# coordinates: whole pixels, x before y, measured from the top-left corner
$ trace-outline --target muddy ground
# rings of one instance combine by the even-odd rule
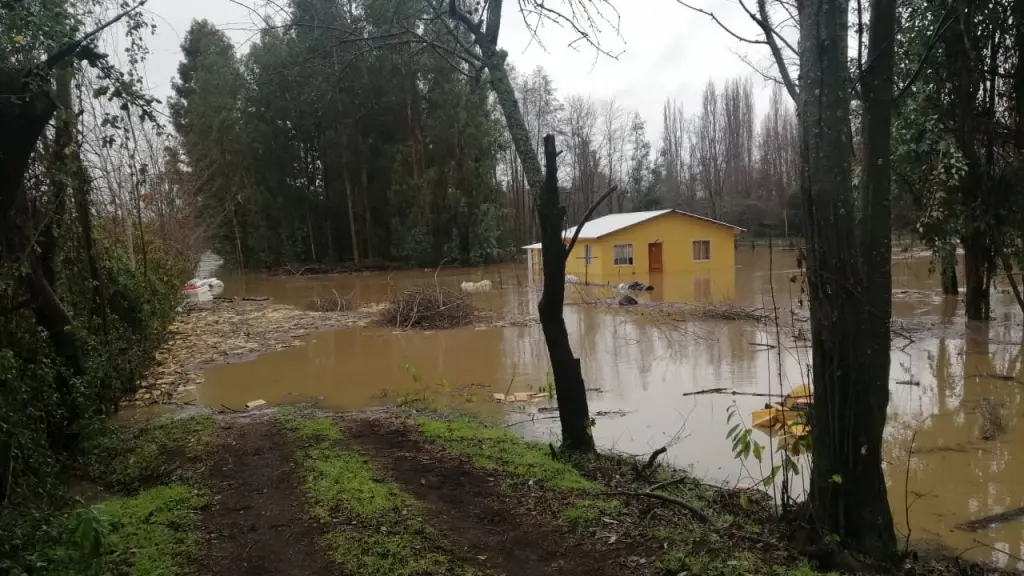
[[[776,574],[784,576],[838,574],[810,564],[786,540],[784,529],[756,511],[765,511],[758,505],[743,509],[738,491],[705,488],[697,501],[716,520],[709,526],[681,509],[658,501],[615,496],[623,491],[648,489],[653,481],[618,468],[600,465],[579,471],[591,481],[599,482],[615,507],[601,513],[580,529],[568,527],[557,518],[572,500],[540,480],[523,482],[426,438],[407,412],[380,410],[345,414],[316,414],[341,429],[338,445],[366,456],[375,473],[372,481],[392,483],[422,506],[422,521],[440,537],[419,544],[413,554],[448,558],[454,571],[414,570],[402,574],[540,576],[651,576],[685,574],[712,576]],[[201,513],[199,548],[195,556],[195,571],[201,575],[376,575],[372,570],[347,570],[330,545],[332,531],[366,529],[353,520],[316,520],[310,510],[308,479],[301,470],[306,447],[290,435],[272,409],[247,414],[218,416],[212,442],[205,451],[203,484],[213,495]],[[917,575],[1006,573],[954,560],[935,562],[917,559],[901,567],[880,571],[863,565],[864,573]],[[681,564],[665,564],[674,547],[681,547]]]
[[[500,478],[477,469],[467,460],[454,457],[426,443],[398,419],[380,414],[349,415],[340,420],[347,439],[393,481],[425,505],[425,518],[433,529],[445,535],[442,552],[482,573],[515,576],[630,574],[637,559],[621,553],[621,546],[609,546],[602,551],[569,535],[530,510],[521,496],[507,493]],[[329,528],[311,519],[305,509],[293,446],[280,440],[285,434],[273,418],[256,417],[220,421],[208,468],[208,486],[215,494],[214,503],[201,514],[206,549],[200,556],[198,573],[202,575],[299,575],[344,574],[330,560],[328,552],[318,545]]]

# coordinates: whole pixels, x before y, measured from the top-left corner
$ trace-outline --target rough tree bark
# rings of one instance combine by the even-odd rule
[[[940,263],[941,267],[941,280],[942,292],[944,295],[959,296],[959,290],[958,279],[956,269],[956,260],[955,254],[951,257],[941,257]]]
[[[893,557],[896,542],[881,464],[882,435],[887,409],[891,303],[889,204],[889,159],[892,92],[892,39],[895,28],[895,0],[873,0],[868,59],[872,64],[865,72],[864,151],[865,183],[862,192],[860,231],[855,225],[849,137],[850,108],[847,36],[849,0],[801,0],[799,113],[803,140],[801,189],[808,249],[808,270],[813,348],[814,404],[812,432],[813,465],[810,500],[819,528],[839,536],[845,546],[881,560]]]
[[[968,0],[956,0],[955,5],[960,15],[953,19],[944,38],[949,77],[953,82],[954,94],[950,101],[949,116],[955,120],[953,134],[966,163],[966,173],[961,182],[961,206],[964,216],[964,231],[961,240],[964,251],[965,310],[969,321],[987,321],[989,314],[989,278],[992,249],[991,240],[983,226],[984,216],[978,212],[982,209],[982,196],[985,183],[979,155],[976,146],[978,139],[978,120],[975,113],[975,104],[979,86],[979,82],[968,44],[975,35],[972,29],[973,14],[972,3]]]
[[[563,315],[566,251],[562,230],[565,219],[565,207],[561,205],[557,174],[557,153],[554,136],[549,134],[544,137],[545,169],[544,184],[537,197],[537,211],[541,231],[543,270],[543,290],[539,305],[539,315],[550,359],[558,400],[558,407],[562,430],[562,449],[585,452],[595,450],[594,441],[590,430],[591,426],[586,392],[579,359],[575,357],[571,348]]]

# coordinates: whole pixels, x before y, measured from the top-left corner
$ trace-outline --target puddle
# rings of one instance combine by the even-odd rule
[[[1024,378],[1019,314],[1011,294],[993,293],[994,323],[989,327],[967,327],[954,300],[941,297],[938,278],[928,276],[928,256],[898,254],[894,259],[894,313],[904,325],[927,327],[907,332],[913,341],[894,337],[891,374],[891,399],[885,449],[886,470],[897,529],[905,533],[908,514],[913,538],[940,541],[973,557],[1016,568],[1009,556],[979,545],[976,540],[1015,556],[1024,556],[1024,522],[1010,522],[972,534],[955,529],[956,524],[1024,504],[1024,492],[1018,479],[1024,471],[1024,455],[1015,459],[1023,441],[1021,396]],[[670,443],[667,458],[712,481],[734,483],[759,475],[753,462],[748,462],[749,475],[731,455],[726,411],[735,403],[746,418],[765,401],[755,396],[682,395],[711,387],[751,392],[779,391],[779,354],[751,342],[775,342],[775,334],[748,322],[705,321],[670,324],[610,307],[568,305],[564,313],[575,353],[581,358],[592,412],[598,415],[595,436],[601,446],[639,455]],[[534,326],[398,333],[388,329],[367,328],[316,333],[303,338],[305,345],[265,354],[250,362],[209,367],[197,391],[199,404],[238,406],[258,398],[273,404],[316,401],[320,407],[342,410],[403,401],[420,394],[516,424],[523,433],[547,439],[557,425],[546,401],[502,404],[491,401],[492,393],[544,391],[548,377],[548,361],[541,328]],[[223,274],[228,296],[271,296],[276,303],[302,305],[314,298],[341,294],[359,304],[378,302],[398,290],[433,280],[456,291],[460,282],[491,279],[493,290],[471,297],[480,308],[510,315],[533,315],[539,296],[524,267],[507,266],[476,269],[448,269],[330,277],[235,277]],[[775,251],[770,267],[767,251],[738,250],[735,270],[714,270],[704,276],[635,276],[605,279],[609,284],[638,280],[656,287],[638,298],[653,302],[725,302],[771,309],[773,297],[785,325],[791,308],[804,315],[795,251]],[[787,391],[803,382],[811,349],[783,336],[781,389]],[[994,441],[979,441],[978,403],[989,396],[1000,406],[1006,432]],[[568,287],[567,302],[613,297],[611,286]]]

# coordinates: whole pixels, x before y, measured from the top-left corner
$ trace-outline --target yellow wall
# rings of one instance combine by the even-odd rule
[[[713,271],[735,268],[734,229],[674,212],[670,212],[600,238],[591,240],[579,239],[567,263],[567,274],[572,274],[582,279],[586,277],[602,282],[631,281],[649,272],[648,243],[662,242],[662,273],[690,273],[710,276]],[[614,266],[613,246],[617,244],[633,244],[634,264],[630,266]],[[692,244],[693,240],[709,240],[711,244],[711,261],[695,262],[692,258]],[[584,266],[584,250],[587,243],[592,245],[593,259],[589,268]]]
[[[647,283],[649,278],[648,243],[662,242],[662,272],[666,274],[686,274],[687,278],[698,277],[726,280],[715,283],[713,300],[731,296],[733,282],[728,282],[726,271],[734,271],[736,263],[735,236],[739,231],[728,227],[676,212],[669,212],[595,240],[579,239],[565,263],[565,274],[593,283],[612,284],[637,280]],[[616,266],[614,262],[614,244],[633,244],[633,264]],[[693,261],[693,240],[711,240],[711,261]],[[591,264],[586,266],[585,256],[587,244],[591,245]],[[682,297],[680,301],[693,301],[693,296],[700,300],[699,293]],[[540,266],[541,250],[535,251],[535,265]]]

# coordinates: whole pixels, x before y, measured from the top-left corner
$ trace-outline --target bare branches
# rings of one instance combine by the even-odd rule
[[[592,204],[584,214],[579,223],[569,244],[567,245],[565,257],[568,258],[577,241],[583,227],[603,201],[605,200],[618,189],[618,185],[613,185]]]
[[[480,66],[482,62],[478,53],[460,44],[460,49],[456,49],[442,44],[436,40],[427,38],[421,34],[405,26],[406,33],[417,39],[447,61],[455,68],[462,72],[459,66],[450,60],[449,56],[453,56],[464,62],[474,69]]]
[[[796,48],[772,25],[767,6],[767,0],[757,0],[757,12],[752,11],[743,1],[739,0],[739,4],[747,15],[762,31],[764,38],[751,39],[738,34],[728,27],[712,12],[694,6],[682,0],[675,1],[690,10],[711,18],[721,29],[733,37],[742,42],[753,45],[764,45],[768,46],[780,74],[781,82],[795,103],[798,98],[797,87],[791,75],[782,50],[782,45],[796,55]],[[786,7],[787,13],[792,17],[792,12]]]
[[[614,58],[619,55],[603,47],[600,38],[604,28],[609,28],[617,34],[619,29],[619,14],[610,0],[561,0],[559,7],[543,0],[517,0],[520,13],[532,40],[541,45],[539,31],[544,24],[550,24],[572,31],[575,37],[568,43],[571,47],[580,42],[586,43],[600,54]],[[485,4],[484,14],[476,18],[462,10],[454,0],[428,0],[428,5],[438,14],[446,14],[472,34],[477,46],[489,45],[497,50],[501,21],[502,0],[488,0]]]
[[[146,4],[149,0],[142,0],[126,9],[96,27],[76,40],[70,42],[60,49],[47,57],[44,65],[47,70],[52,70],[62,61],[78,52],[85,44],[108,28],[137,10]]]
[[[721,29],[738,40],[745,43],[759,45],[768,45],[767,41],[763,40],[746,38],[734,32],[723,23],[718,18],[714,13],[694,6],[687,3],[682,0],[676,0],[677,3],[695,12],[697,12],[706,16],[713,20]]]
[[[758,7],[760,14],[760,18],[756,18],[746,7],[741,0],[741,5],[751,18],[760,26],[766,35],[766,39],[787,91],[794,102],[798,102],[798,89],[790,74],[781,50],[776,40],[781,40],[792,53],[797,53],[793,46],[781,35],[776,33],[771,26],[767,11],[766,0],[758,0]]]
[[[658,500],[681,507],[688,511],[698,519],[707,524],[714,526],[715,522],[704,512],[692,504],[681,499],[660,492],[648,491],[642,492],[621,491],[617,492],[611,492],[603,493],[603,495],[618,495],[640,497],[644,497]]]

